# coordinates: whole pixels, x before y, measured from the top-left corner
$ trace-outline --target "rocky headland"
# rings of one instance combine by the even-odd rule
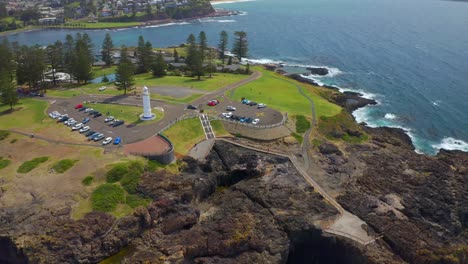
[[[365,221],[367,233],[377,240],[365,246],[346,237],[327,234],[324,230],[340,217],[340,213],[310,185],[287,158],[246,149],[223,141],[217,141],[205,161],[196,161],[188,157],[183,158],[182,171],[177,175],[165,171],[145,172],[138,185],[138,192],[153,199],[148,207],[139,207],[133,215],[117,219],[107,214],[98,212],[89,213],[81,220],[70,220],[70,207],[44,210],[40,199],[35,199],[26,207],[0,208],[0,263],[96,263],[119,252],[126,252],[118,259],[123,263],[415,263],[434,264],[439,263],[468,264],[468,152],[441,150],[437,156],[429,156],[416,153],[409,137],[402,130],[393,128],[372,128],[353,122],[352,127],[340,126],[339,131],[326,136],[313,133],[321,139],[308,150],[310,165],[309,172],[325,191],[332,196],[348,211]],[[354,93],[339,93],[331,86],[334,92],[328,99],[343,107],[349,119],[351,111],[363,106],[377,103]],[[237,138],[237,142],[262,149],[278,150],[300,157],[299,145],[284,140],[264,141]],[[366,135],[366,140],[352,143],[340,139],[343,132],[356,137]],[[310,82],[293,75],[294,79]]]

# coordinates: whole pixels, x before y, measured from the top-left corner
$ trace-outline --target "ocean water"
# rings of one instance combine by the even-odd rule
[[[241,15],[218,18],[209,18],[149,27],[114,30],[97,30],[87,31],[99,48],[106,32],[111,34],[116,45],[136,45],[138,36],[142,35],[156,46],[176,45],[184,42],[189,34],[205,30],[210,44],[216,45],[219,31],[225,30],[231,33],[238,30],[247,31],[250,42],[250,58],[260,62],[277,61],[292,66],[318,65],[330,67],[332,75],[324,77],[312,77],[318,82],[339,87],[343,90],[361,91],[366,97],[377,99],[380,105],[363,108],[354,112],[355,118],[372,126],[383,126],[402,127],[411,137],[419,153],[436,154],[439,148],[468,150],[468,2],[431,0],[247,0],[240,2],[218,4],[214,7],[242,11]],[[49,30],[45,31],[16,34],[8,38],[12,41],[18,41],[25,44],[47,45],[57,39],[64,39],[66,34],[74,34],[77,30]]]

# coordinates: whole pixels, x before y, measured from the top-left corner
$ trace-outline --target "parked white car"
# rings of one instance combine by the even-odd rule
[[[105,118],[104,122],[106,122],[106,123],[111,121],[115,119],[115,117],[111,116],[109,116]]]
[[[90,130],[90,127],[89,126],[85,126],[83,127],[78,131],[81,133],[82,133],[86,132]]]
[[[257,125],[260,121],[260,119],[254,119],[252,122],[253,125]]]
[[[71,120],[73,121],[69,121],[67,124],[67,126],[73,126],[78,123],[77,122],[76,120]]]
[[[228,112],[226,113],[222,113],[221,116],[225,118],[230,118],[232,116],[232,112]]]
[[[99,91],[103,91],[106,90],[107,87],[105,86],[101,86],[99,89]]]
[[[74,118],[70,118],[63,123],[68,126],[71,122],[75,121]]]
[[[107,137],[102,143],[102,145],[106,145],[112,142],[113,138],[111,137]]]
[[[81,129],[84,125],[81,123],[76,124],[73,128],[72,126],[72,130],[77,130]]]
[[[257,106],[258,109],[263,108],[267,107],[265,106],[267,105],[263,103],[259,103]]]
[[[237,110],[236,107],[231,106],[227,106],[226,109],[226,110],[231,111],[236,111]]]
[[[90,112],[94,110],[93,108],[88,108],[83,111],[86,113]]]

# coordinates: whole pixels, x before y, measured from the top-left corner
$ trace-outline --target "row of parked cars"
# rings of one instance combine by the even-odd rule
[[[86,113],[94,118],[102,116],[102,113],[89,107],[84,106],[81,104],[77,104],[79,105],[75,106],[75,109],[78,109],[78,111]],[[104,121],[106,124],[107,122],[109,126],[116,127],[124,124],[125,122],[122,120],[115,119],[115,117],[111,116],[107,116]]]
[[[235,116],[232,112],[228,112],[226,113],[221,113],[221,117],[228,119],[229,119],[241,122],[242,123],[250,123],[254,125],[257,125],[260,121],[260,119],[256,118],[255,119],[248,117],[244,117],[236,115]]]
[[[257,103],[253,101],[251,101],[247,99],[242,99],[241,103],[249,106],[257,106],[258,109],[263,108],[267,107],[266,106],[266,104],[262,103]]]
[[[62,114],[57,111],[52,111],[54,112],[49,113],[49,117],[57,120],[57,123],[62,123],[67,126],[71,127],[71,131],[77,131],[87,137],[90,141],[92,140],[96,142],[103,140],[102,145],[106,145],[112,142],[114,138],[110,137],[105,138],[104,134],[91,130],[90,126],[86,125],[88,123],[92,120],[88,117],[86,117],[80,122],[71,117],[67,114]],[[114,140],[114,145],[120,144],[122,138],[118,137]]]

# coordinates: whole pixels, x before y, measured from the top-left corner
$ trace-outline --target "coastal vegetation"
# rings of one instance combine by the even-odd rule
[[[92,204],[92,208],[97,211],[109,212],[115,210],[118,204],[125,202],[125,192],[119,185],[107,183],[97,187],[95,191],[92,193],[91,198]]]
[[[58,173],[63,173],[73,167],[78,161],[79,160],[66,159],[62,159],[54,164],[51,168],[53,170]]]
[[[94,177],[90,175],[91,176],[87,176],[82,180],[82,184],[85,186],[90,186],[94,181]]]
[[[299,133],[304,133],[309,129],[311,125],[309,121],[304,115],[296,115],[295,117],[296,121],[295,124],[296,128],[296,132]]]
[[[1,141],[7,138],[10,134],[10,133],[9,131],[1,130],[0,131],[0,141]]]
[[[363,130],[355,121],[351,114],[345,111],[341,111],[340,113],[334,116],[321,116],[318,122],[318,131],[327,138],[333,140],[343,140],[349,143],[357,143],[362,142],[368,139],[368,136]]]
[[[31,171],[41,164],[49,160],[49,157],[39,157],[25,162],[17,169],[18,174],[19,173],[27,173]]]
[[[11,164],[11,160],[6,159],[2,157],[0,157],[0,170],[10,165]]]

